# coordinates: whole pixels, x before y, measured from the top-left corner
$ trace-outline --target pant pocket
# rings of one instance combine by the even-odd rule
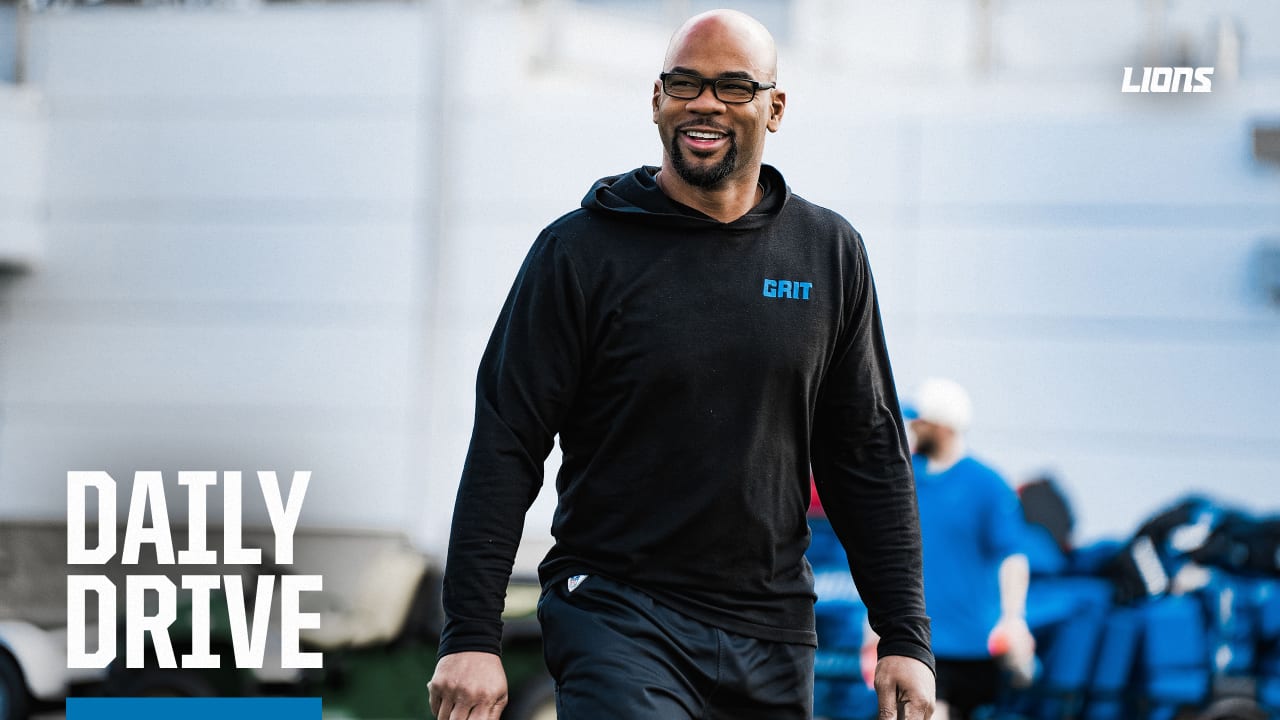
[[[542,631],[542,646],[544,661],[553,679],[559,684],[560,653],[564,642],[560,638],[557,620],[557,612],[563,600],[559,595],[560,583],[554,583],[544,590],[537,604],[536,615]]]

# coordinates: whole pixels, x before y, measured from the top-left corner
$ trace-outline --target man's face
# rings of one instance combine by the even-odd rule
[[[910,422],[911,429],[915,435],[914,453],[928,457],[936,455],[942,443],[951,435],[952,431],[945,426],[921,419],[915,419]]]
[[[653,99],[653,118],[658,127],[664,150],[670,166],[682,180],[695,187],[714,189],[730,178],[756,172],[762,160],[765,132],[778,130],[785,102],[785,95],[777,90],[759,90],[752,102],[740,104],[725,103],[716,98],[709,84],[697,98],[685,100],[668,96],[662,91],[661,82],[655,82]],[[669,57],[664,72],[678,72],[708,78],[735,77],[770,83],[774,78],[767,57],[752,43],[721,27],[713,26],[692,31]]]

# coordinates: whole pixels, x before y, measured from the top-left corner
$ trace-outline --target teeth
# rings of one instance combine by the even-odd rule
[[[699,139],[716,140],[721,138],[722,134],[718,133],[692,130],[690,131],[686,131],[686,135],[690,136],[690,137]]]

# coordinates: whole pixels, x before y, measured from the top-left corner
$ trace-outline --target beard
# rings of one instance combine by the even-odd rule
[[[719,185],[732,173],[736,166],[737,156],[737,150],[736,143],[732,137],[729,138],[729,146],[721,161],[711,166],[693,166],[685,156],[679,141],[679,132],[672,136],[670,143],[670,151],[673,167],[682,180],[692,186],[702,188],[714,188]]]
[[[938,448],[938,443],[933,437],[921,437],[917,436],[915,454],[921,455],[926,457],[930,457],[935,454]]]

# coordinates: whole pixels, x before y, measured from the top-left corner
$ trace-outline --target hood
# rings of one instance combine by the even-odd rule
[[[659,167],[644,166],[625,174],[602,178],[593,185],[582,200],[582,207],[618,216],[629,222],[659,226],[703,229],[752,230],[772,222],[781,211],[791,194],[780,172],[771,166],[763,164],[760,177],[765,193],[761,202],[744,216],[729,223],[724,223],[669,198],[658,186],[655,179]]]

